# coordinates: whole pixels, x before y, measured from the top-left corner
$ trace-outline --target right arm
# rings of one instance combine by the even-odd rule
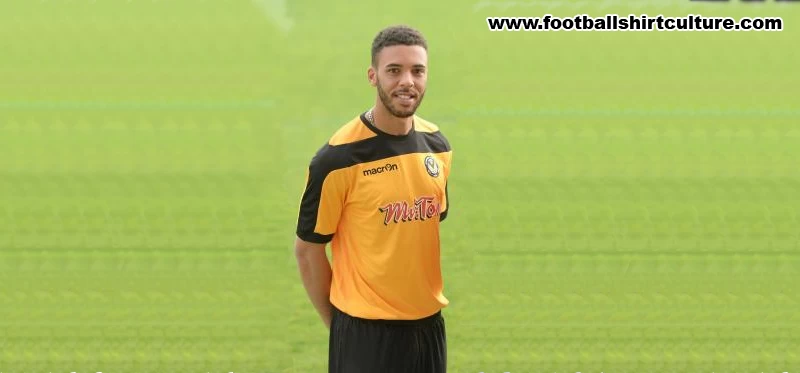
[[[337,166],[336,158],[330,154],[327,145],[316,154],[309,167],[303,195],[300,203],[294,250],[301,279],[307,295],[326,327],[330,328],[333,306],[330,300],[332,277],[332,268],[326,253],[326,245],[334,239],[345,202],[349,180],[348,174]]]
[[[295,244],[295,254],[301,278],[307,294],[312,304],[321,318],[326,327],[330,329],[332,306],[329,299],[332,275],[331,266],[325,250],[326,244],[311,243],[296,237]]]

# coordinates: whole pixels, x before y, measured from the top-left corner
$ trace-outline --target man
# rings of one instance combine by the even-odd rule
[[[378,90],[374,107],[343,125],[316,154],[310,162],[297,225],[295,251],[303,283],[310,299],[330,333],[329,346],[329,373],[437,373],[446,371],[446,344],[444,320],[440,310],[449,304],[444,295],[440,264],[439,223],[446,218],[449,208],[447,189],[452,153],[449,143],[436,126],[414,114],[424,98],[427,78],[427,42],[419,32],[406,26],[393,26],[380,31],[372,43],[372,62],[367,71],[370,84]],[[331,242],[332,268],[325,252],[327,242]]]

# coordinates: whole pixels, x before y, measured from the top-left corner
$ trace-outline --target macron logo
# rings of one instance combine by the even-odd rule
[[[393,164],[389,163],[383,166],[364,170],[363,173],[364,176],[368,176],[378,174],[385,172],[388,172],[398,170],[399,168],[397,164]]]

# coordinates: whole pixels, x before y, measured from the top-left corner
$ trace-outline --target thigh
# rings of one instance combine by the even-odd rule
[[[447,359],[447,348],[445,322],[443,318],[439,318],[432,324],[420,330],[418,334],[418,342],[420,349],[417,358],[417,362],[414,373],[446,373]]]
[[[377,372],[394,373],[410,373],[418,351],[417,343],[412,331],[402,327],[370,323],[355,319],[334,310],[335,314],[332,319],[329,346],[329,373],[373,373]]]

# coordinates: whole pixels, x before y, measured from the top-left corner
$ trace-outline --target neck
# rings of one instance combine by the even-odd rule
[[[413,116],[405,118],[400,118],[393,115],[380,103],[377,102],[373,110],[373,118],[374,122],[373,125],[380,130],[388,134],[393,135],[400,136],[408,134],[411,130],[413,126]]]

